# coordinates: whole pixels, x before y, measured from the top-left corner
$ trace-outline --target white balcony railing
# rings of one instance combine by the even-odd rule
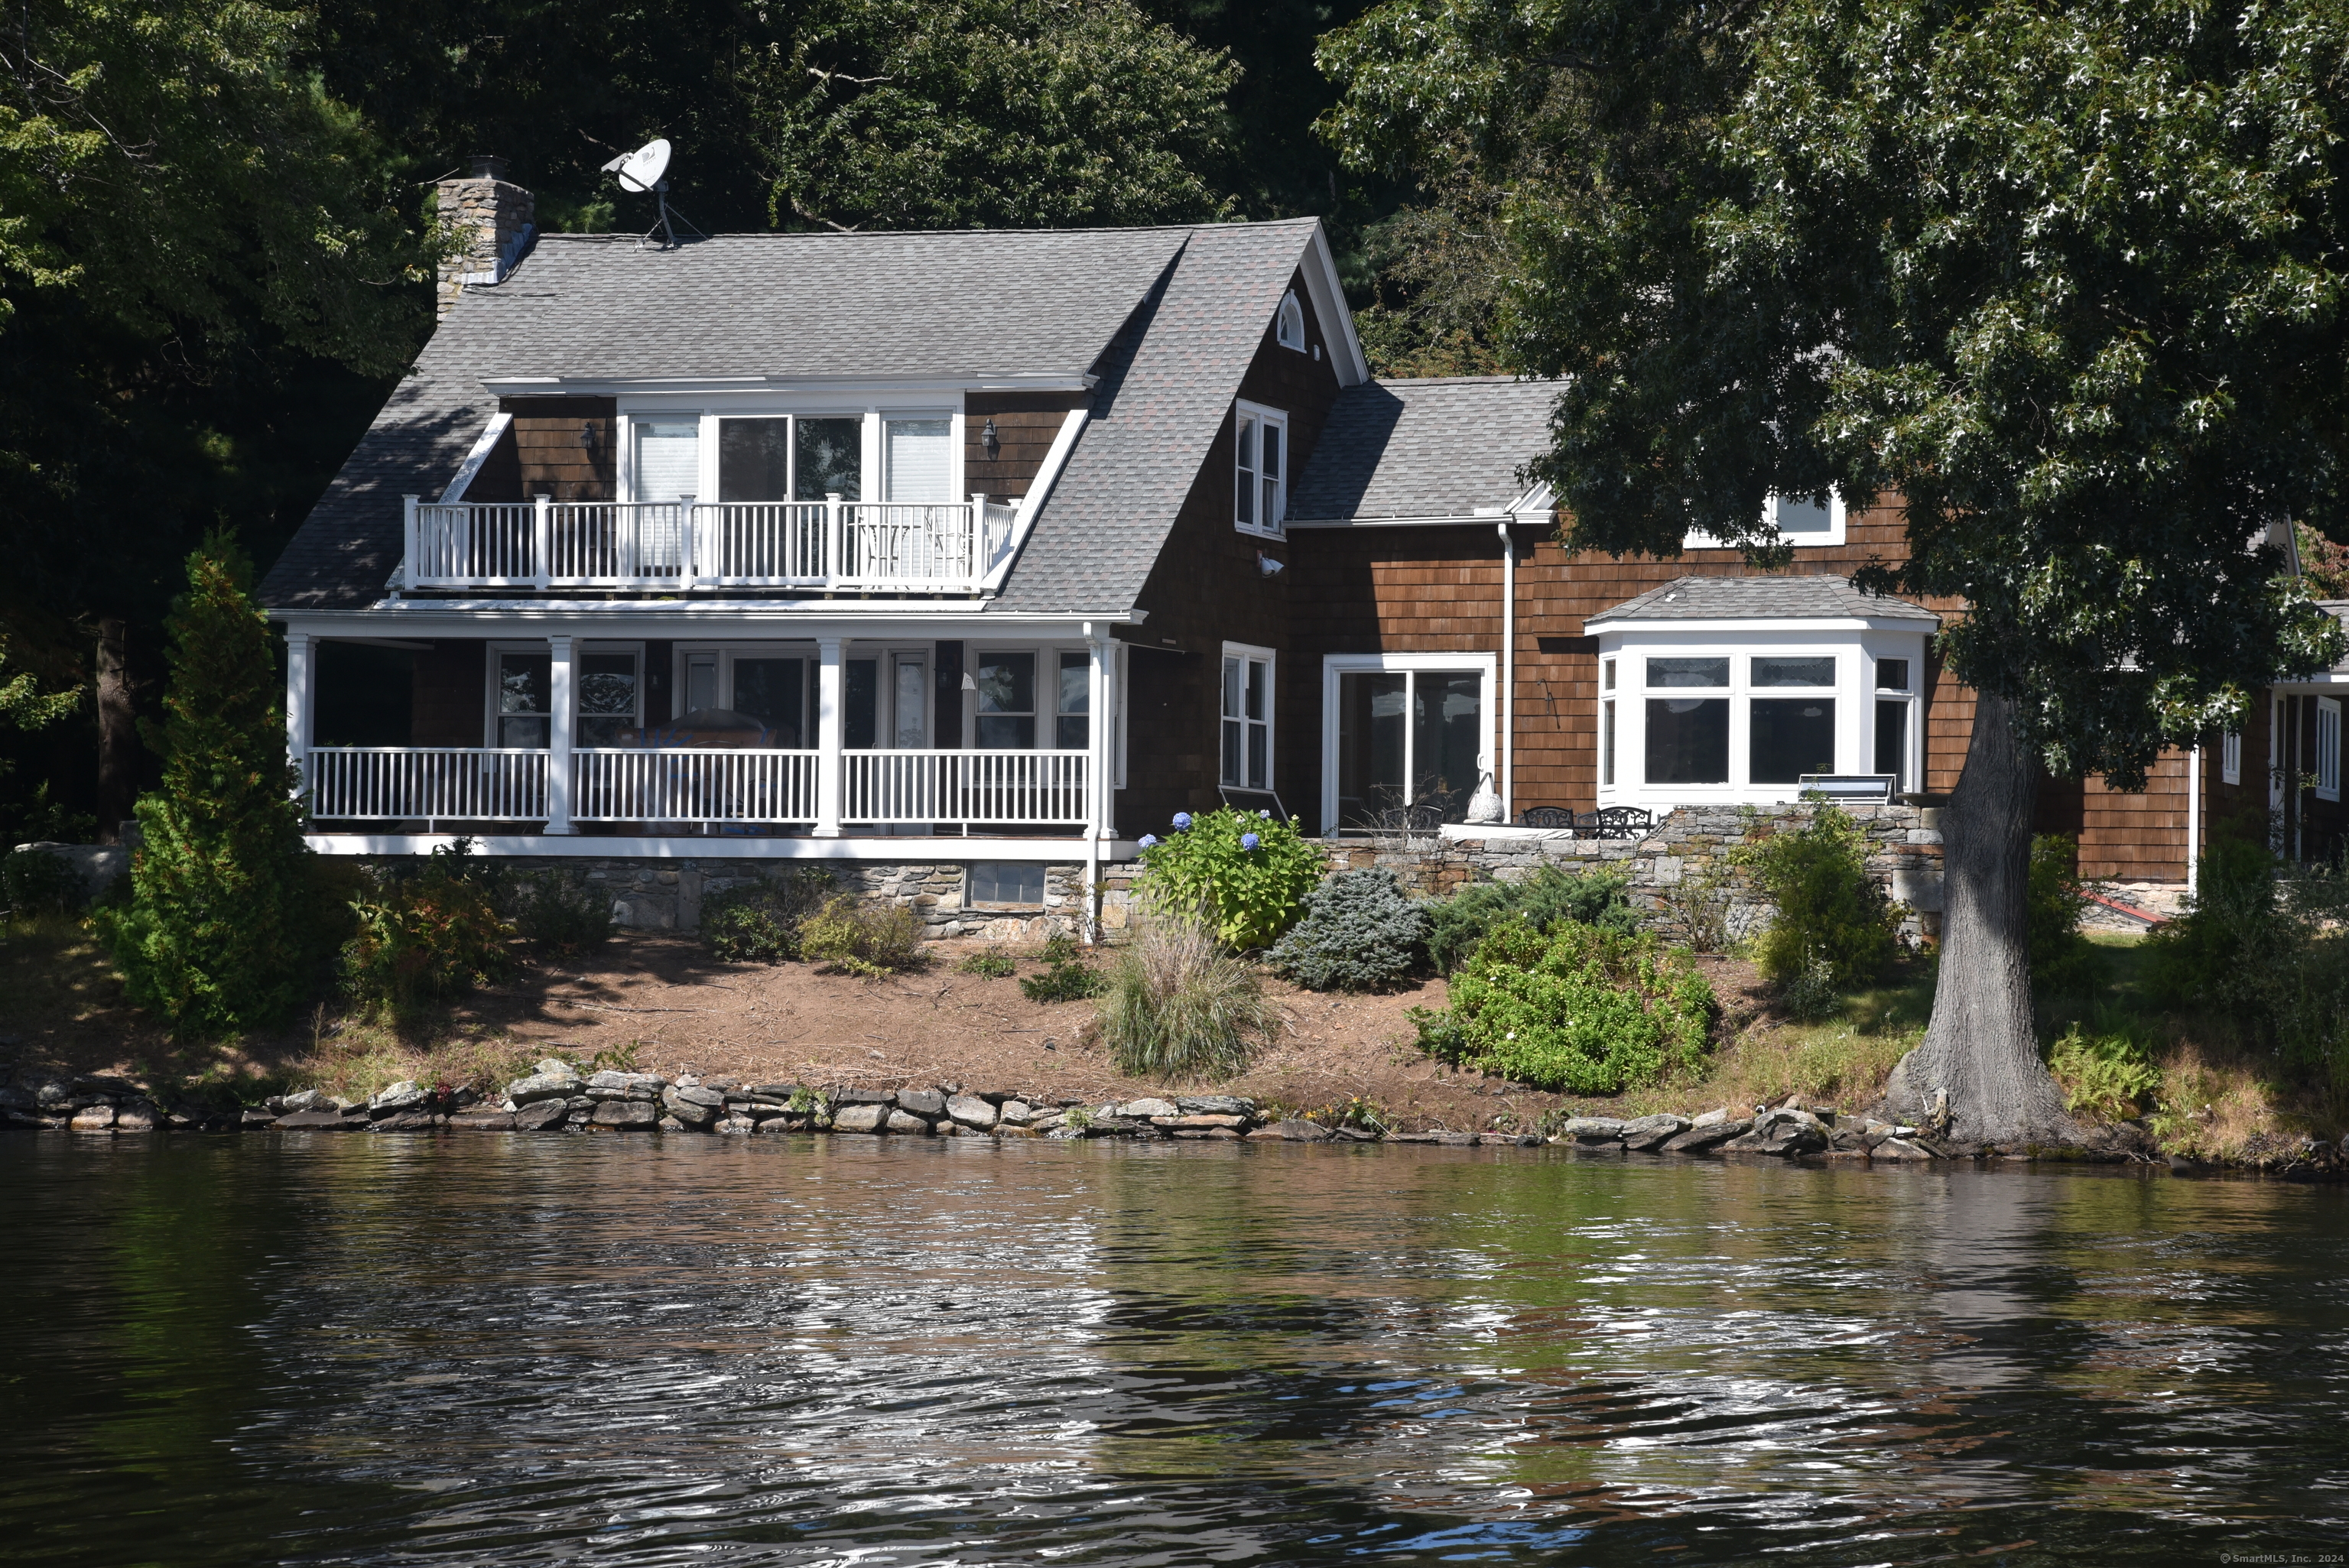
[[[818,752],[810,750],[668,748],[596,748],[574,752],[573,819],[585,821],[812,823],[818,816]]]
[[[315,748],[309,754],[310,811],[318,820],[536,820],[548,817],[548,754],[545,750],[440,748]]]
[[[846,753],[842,820],[857,823],[1009,824],[1030,825],[1081,823],[1087,820],[1086,792],[1087,753],[1080,750],[932,750],[853,751]]]
[[[1018,508],[975,495],[968,503],[776,502],[609,502],[429,503],[411,497],[406,501],[407,585],[412,589],[586,588],[682,591],[721,588],[857,589],[975,589],[1009,551]]]
[[[577,822],[665,824],[747,823],[779,828],[817,824],[822,819],[822,754],[813,750],[616,748],[574,751],[568,818]],[[926,824],[938,828],[1072,826],[1087,821],[1088,753],[1077,750],[857,750],[843,753],[839,820],[853,825]],[[310,813],[315,821],[544,822],[556,815],[549,789],[551,753],[545,750],[318,747],[308,752]]]

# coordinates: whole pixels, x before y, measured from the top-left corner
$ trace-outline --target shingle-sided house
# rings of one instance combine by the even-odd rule
[[[493,854],[895,861],[968,869],[968,899],[1016,905],[1040,898],[1041,866],[1123,858],[1179,810],[1275,800],[1318,833],[1367,827],[1405,807],[1448,820],[1530,810],[1785,801],[1816,774],[1887,776],[1899,792],[1947,789],[1962,758],[1969,703],[1941,679],[1930,635],[1949,611],[1858,593],[1848,573],[1899,549],[1899,520],[1824,502],[1776,504],[1798,565],[1767,576],[1701,540],[1678,562],[1621,562],[1562,553],[1548,494],[1521,476],[1544,442],[1551,388],[1506,379],[1372,380],[1317,221],[1090,231],[739,235],[652,248],[629,236],[528,236],[527,194],[486,169],[444,186],[442,205],[478,227],[480,257],[445,281],[438,330],[262,588],[289,642],[289,730],[321,851],[405,854],[464,832]],[[2050,820],[2081,831],[2094,874],[2183,874],[2182,762],[2138,799],[2075,785],[2049,791]]]

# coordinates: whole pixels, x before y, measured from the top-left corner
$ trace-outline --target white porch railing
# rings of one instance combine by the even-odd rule
[[[818,752],[812,750],[675,748],[594,748],[574,752],[574,820],[588,821],[808,823],[817,820]]]
[[[812,750],[599,747],[573,752],[570,820],[582,822],[814,824],[821,817],[822,753]],[[849,824],[928,824],[937,827],[1030,827],[1081,824],[1088,820],[1088,753],[1079,750],[930,750],[843,752],[840,820]],[[307,753],[310,814],[315,820],[543,821],[550,819],[550,751],[523,749],[319,747]]]
[[[684,590],[740,587],[814,589],[976,588],[1009,550],[1018,508],[975,495],[968,503],[777,502],[624,502],[429,503],[412,496],[406,500],[407,586],[418,589],[525,587]]]
[[[504,748],[315,748],[307,754],[311,816],[319,820],[535,820],[548,817],[548,752],[540,750]]]
[[[1034,825],[1082,823],[1088,817],[1086,789],[1088,753],[1081,750],[930,750],[852,751],[846,753],[842,819],[845,822]]]

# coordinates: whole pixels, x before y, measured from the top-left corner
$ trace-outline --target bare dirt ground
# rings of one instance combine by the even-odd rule
[[[691,939],[629,933],[582,960],[533,959],[514,979],[475,994],[435,1021],[428,1037],[402,1040],[326,1006],[281,1036],[248,1037],[224,1053],[229,1068],[287,1082],[331,1081],[428,1074],[486,1076],[546,1054],[631,1062],[641,1070],[844,1087],[962,1086],[1100,1103],[1172,1087],[1123,1077],[1094,1036],[1092,1002],[1031,1003],[1014,979],[960,974],[955,965],[969,952],[1007,950],[981,941],[932,943],[927,969],[874,981],[823,973],[812,965],[720,964]],[[1443,981],[1375,995],[1314,994],[1267,978],[1287,1026],[1246,1075],[1214,1088],[1302,1110],[1357,1098],[1377,1102],[1402,1130],[1528,1127],[1567,1099],[1435,1062],[1416,1050],[1409,1010],[1445,1005]],[[82,1072],[195,1070],[194,1057],[130,1010],[90,944],[67,942],[47,952],[36,975],[16,965],[0,999],[0,1021],[20,1058]],[[1730,1017],[1751,1017],[1757,986],[1749,967],[1727,960],[1706,964]],[[1034,975],[1041,966],[1022,951],[1020,974]]]

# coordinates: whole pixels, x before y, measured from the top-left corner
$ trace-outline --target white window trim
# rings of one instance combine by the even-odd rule
[[[2313,789],[2317,799],[2337,802],[2341,799],[2341,701],[2336,698],[2321,696],[2316,699],[2313,763]]]
[[[1112,790],[1125,789],[1128,786],[1130,662],[1128,646],[1123,641],[1113,641],[1111,645],[1114,663],[1115,705],[1114,755],[1112,764]]]
[[[834,397],[820,400],[808,397],[705,397],[671,406],[657,401],[624,404],[616,412],[616,494],[626,502],[636,497],[634,458],[636,425],[696,420],[698,426],[698,501],[714,502],[719,491],[719,419],[730,418],[851,418],[860,421],[861,491],[865,501],[878,500],[885,480],[883,423],[891,418],[947,418],[950,425],[948,502],[967,502],[966,419],[961,398],[900,405],[880,398],[844,406]],[[796,452],[792,480],[796,487]]]
[[[1235,504],[1235,526],[1238,532],[1256,537],[1285,539],[1286,498],[1294,465],[1294,455],[1289,439],[1289,418],[1285,412],[1242,400],[1235,400],[1231,427],[1235,436],[1235,468],[1233,471]],[[1243,417],[1278,427],[1281,430],[1282,470],[1278,482],[1278,519],[1268,524],[1247,524],[1237,521],[1237,490],[1238,472],[1237,433]]]
[[[1275,649],[1226,641],[1222,645],[1222,661],[1237,658],[1262,660],[1266,665],[1265,719],[1267,768],[1265,783],[1260,787],[1268,791],[1278,791],[1278,655]],[[1217,723],[1219,786],[1224,774],[1223,726],[1230,717],[1223,713],[1221,704],[1223,666],[1219,660],[1217,674],[1218,718]],[[1243,783],[1221,787],[1251,789],[1259,787]],[[1243,726],[1255,721],[1242,719]]]
[[[1750,702],[1754,696],[1787,696],[1808,688],[1839,703],[1836,772],[1873,774],[1876,702],[1900,700],[1904,695],[1876,690],[1876,665],[1881,658],[1908,658],[1911,673],[1907,706],[1904,782],[1913,791],[1923,782],[1923,708],[1924,635],[1854,627],[1775,630],[1768,621],[1757,621],[1749,628],[1697,633],[1667,628],[1602,630],[1599,657],[1618,661],[1617,688],[1594,694],[1591,779],[1600,778],[1599,736],[1605,701],[1616,700],[1616,782],[1595,784],[1597,803],[1662,810],[1680,804],[1778,804],[1799,798],[1799,785],[1747,783],[1751,769]],[[1650,785],[1646,780],[1646,701],[1668,696],[1723,697],[1730,701],[1730,782],[1706,785]],[[1817,688],[1755,687],[1752,681],[1752,659],[1756,656],[1833,656],[1837,660],[1836,686]],[[1651,657],[1727,657],[1732,663],[1727,686],[1650,688],[1644,661]]]
[[[1785,542],[1797,550],[1842,545],[1847,541],[1847,515],[1846,506],[1839,493],[1829,490],[1830,527],[1825,534],[1804,533]],[[1683,549],[1714,549],[1735,548],[1734,544],[1716,538],[1702,529],[1692,528],[1685,533]],[[1775,493],[1764,499],[1764,520],[1775,531],[1781,499]]]
[[[964,671],[973,678],[985,655],[1009,653],[1030,653],[1036,656],[1036,718],[1038,744],[1031,749],[1048,751],[1061,749],[1050,744],[1060,712],[1057,706],[1059,659],[1062,654],[1085,654],[1090,659],[1090,649],[1082,642],[1030,643],[966,643]],[[976,729],[978,714],[975,693],[962,704],[962,747],[967,749],[977,749]],[[1098,696],[1089,694],[1087,753],[1091,751],[1101,705]],[[861,644],[856,656],[864,656]]]
[[[484,661],[484,748],[498,748],[500,659],[502,655],[516,653],[549,655],[552,648],[545,639],[506,639],[489,640]],[[577,710],[578,685],[576,675],[578,662],[589,654],[630,653],[636,656],[636,727],[643,728],[647,670],[644,641],[579,638],[573,643],[574,676],[574,728],[582,716]]]
[[[1475,671],[1480,676],[1479,704],[1485,720],[1477,763],[1480,773],[1496,775],[1497,713],[1497,655],[1464,651],[1454,653],[1371,654],[1325,655],[1323,660],[1321,770],[1321,824],[1325,834],[1333,833],[1338,815],[1339,699],[1340,677],[1345,674],[1416,671]]]
[[[1291,290],[1285,294],[1276,314],[1275,335],[1277,343],[1281,346],[1300,353],[1306,352],[1307,345],[1303,308],[1295,292]]]
[[[2220,742],[2220,782],[2230,785],[2240,785],[2242,738],[2240,731],[2222,732]]]

